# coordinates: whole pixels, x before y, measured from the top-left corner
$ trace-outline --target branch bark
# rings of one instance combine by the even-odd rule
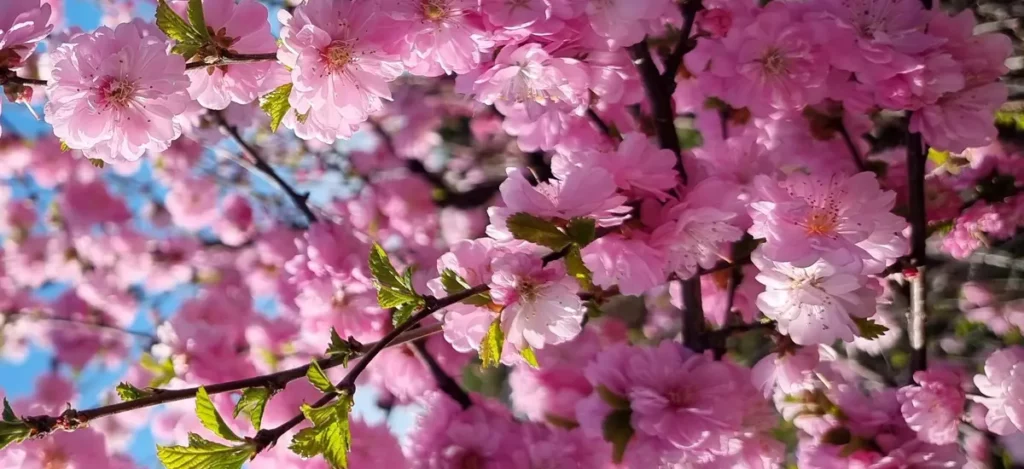
[[[909,277],[910,285],[910,305],[908,313],[908,332],[912,350],[911,363],[911,373],[925,369],[927,365],[927,338],[925,330],[927,319],[927,307],[926,303],[927,291],[927,257],[926,248],[927,226],[925,190],[925,176],[926,156],[921,135],[907,130],[907,157],[909,214],[908,218],[911,228],[911,243],[910,265],[914,271]]]

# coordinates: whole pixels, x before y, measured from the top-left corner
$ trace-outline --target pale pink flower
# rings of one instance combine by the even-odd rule
[[[961,387],[962,377],[958,370],[940,368],[915,372],[914,380],[918,385],[906,386],[899,390],[898,398],[901,403],[901,412],[909,427],[916,431],[920,440],[937,445],[956,443],[959,432],[958,425],[967,398]]]
[[[94,429],[84,428],[71,432],[58,432],[46,438],[28,440],[22,443],[13,445],[0,452],[0,466],[25,469],[50,469],[54,468],[75,469],[114,468],[107,452],[105,436]]]
[[[360,273],[364,266],[368,250],[366,244],[361,242],[354,236],[352,227],[344,224],[325,221],[312,224],[304,235],[305,245],[305,253],[308,258],[307,267],[314,274],[321,277],[333,277],[348,281],[355,276],[367,280],[367,276]]]
[[[175,225],[190,231],[197,231],[214,223],[218,217],[217,203],[219,194],[219,188],[214,179],[196,176],[177,181],[171,187],[165,198],[165,205]]]
[[[763,175],[755,179],[757,201],[750,204],[750,214],[755,223],[749,232],[754,236],[766,238],[766,243],[762,248],[766,257],[775,261],[792,263],[796,267],[808,267],[821,258],[835,265],[863,266],[865,272],[878,272],[907,251],[908,245],[902,233],[907,224],[904,220],[891,212],[896,195],[893,191],[882,191],[874,173],[864,172],[848,177],[836,174],[830,176],[793,174],[780,184]]]
[[[616,187],[628,194],[639,195],[653,195],[663,199],[668,197],[668,191],[678,185],[679,181],[674,167],[676,160],[672,151],[663,149],[654,144],[646,135],[634,131],[624,135],[622,141],[615,152],[591,151],[556,155],[552,160],[552,172],[561,179],[578,167],[595,167],[604,169],[613,176]]]
[[[495,303],[504,306],[501,315],[501,326],[505,333],[506,342],[517,351],[529,346],[535,349],[542,349],[547,344],[556,344],[567,341],[577,336],[581,330],[581,322],[586,311],[582,302],[577,295],[578,287],[576,280],[568,276],[560,264],[555,264],[545,267],[539,257],[529,252],[510,252],[494,260],[492,266],[494,272],[489,283],[491,287],[490,293]]]
[[[547,107],[557,107],[581,114],[589,102],[588,93],[588,71],[585,64],[575,59],[553,57],[539,44],[531,43],[519,46],[510,45],[503,48],[490,68],[457,77],[456,90],[463,93],[474,95],[477,100],[489,105],[501,102],[522,106],[530,117],[535,119],[545,113]]]
[[[349,467],[358,468],[362,467],[371,468],[404,469],[408,467],[408,463],[396,438],[389,430],[387,425],[382,424],[370,425],[358,419],[352,419],[350,425],[352,437],[352,445],[348,454]]]
[[[758,296],[757,305],[766,317],[776,320],[780,332],[790,335],[795,343],[803,345],[814,344],[828,344],[839,339],[849,342],[855,339],[858,329],[852,318],[869,318],[875,311],[875,300],[877,293],[866,285],[859,271],[846,269],[820,260],[807,267],[798,267],[788,263],[769,261],[759,247],[751,256],[753,262],[761,271],[755,278],[766,287],[766,291]]]
[[[481,10],[492,24],[509,29],[517,29],[529,27],[537,23],[550,19],[552,14],[551,0],[481,0],[480,5]]]
[[[254,235],[256,228],[253,217],[254,217],[252,206],[246,198],[237,194],[231,194],[223,199],[221,203],[221,215],[213,226],[214,231],[223,243],[228,245],[237,246],[244,244]]]
[[[493,47],[479,14],[479,2],[472,0],[396,0],[390,14],[397,20],[402,21],[402,36],[398,47],[403,61],[411,75],[434,76],[453,73],[462,74],[471,72],[481,63],[483,52]]]
[[[736,217],[735,213],[704,206],[692,206],[685,202],[669,210],[669,220],[655,229],[651,235],[649,243],[652,248],[661,252],[666,259],[668,272],[674,272],[682,278],[689,278],[696,274],[699,268],[711,268],[719,261],[729,256],[728,243],[740,239],[744,233],[732,223]]]
[[[755,303],[756,297],[765,290],[762,285],[754,280],[758,270],[754,266],[747,265],[742,270],[742,277],[734,289],[730,291],[730,279],[734,273],[731,268],[700,276],[702,300],[706,320],[717,327],[721,327],[726,325],[735,311],[744,323],[753,322],[758,312]],[[670,285],[670,292],[674,306],[682,308],[681,285],[676,281]],[[727,307],[731,301],[732,309],[727,311]]]
[[[266,6],[254,0],[206,0],[203,4],[206,26],[215,44],[234,54],[261,54],[274,53],[277,47],[268,22],[268,12]],[[260,62],[198,68],[188,72],[190,83],[188,90],[191,97],[207,108],[221,110],[233,102],[243,104],[256,100],[261,93],[268,91],[267,81],[273,78],[271,69],[281,66],[273,61]],[[184,0],[175,0],[170,6],[180,14],[185,14],[188,2]],[[205,51],[200,50],[199,54],[189,59],[194,61],[206,60]]]
[[[39,0],[9,0],[0,4],[0,67],[13,69],[21,67],[25,61],[36,49],[36,44],[50,34],[54,26],[50,24],[52,8],[46,1],[41,4]]]
[[[974,376],[974,383],[983,395],[971,399],[987,407],[985,422],[989,431],[1001,435],[1006,435],[1024,430],[1024,364],[1024,347],[1012,347],[995,351],[985,360],[984,373]]]
[[[644,233],[634,232],[630,238],[617,234],[607,235],[587,245],[581,252],[585,264],[592,272],[594,284],[607,289],[617,285],[621,293],[627,295],[641,295],[646,291],[663,283],[666,277],[665,262],[662,252],[649,245]]]
[[[530,185],[522,171],[514,169],[508,170],[508,178],[501,184],[500,191],[506,207],[492,207],[488,209],[491,224],[487,229],[487,234],[498,241],[513,239],[506,225],[507,218],[516,213],[523,212],[543,218],[555,218],[566,220],[576,217],[595,218],[599,225],[606,226],[618,223],[629,210],[624,204],[627,198],[617,194],[612,176],[604,169],[587,167],[574,170],[561,179],[553,179],[534,186]]]
[[[293,90],[289,99],[292,109],[284,124],[306,138],[300,130],[306,125],[316,130],[316,138],[329,144],[336,138],[349,138],[358,124],[366,120],[370,114],[382,110],[384,100],[391,100],[391,94],[387,83],[397,78],[403,71],[398,58],[387,53],[387,46],[394,41],[393,24],[381,13],[376,2],[348,0],[309,0],[296,8],[293,15],[284,10],[279,12],[282,47],[279,51],[279,61],[292,69]]]
[[[70,147],[82,150],[86,156],[113,162],[119,159],[137,160],[145,151],[164,151],[182,132],[174,117],[184,112],[188,102],[187,79],[184,74],[184,60],[181,56],[168,54],[166,41],[154,36],[144,37],[137,25],[125,23],[112,30],[103,26],[92,33],[75,36],[52,53],[54,60],[53,76],[47,88],[49,100],[45,108],[45,118],[54,128],[54,133]]]
[[[651,31],[667,17],[678,13],[668,8],[672,3],[661,0],[590,0],[585,2],[575,2],[586,4],[585,11],[590,27],[606,44],[609,49],[629,46],[638,42],[643,39],[645,34]]]
[[[903,445],[889,452],[885,457],[870,465],[868,469],[943,469],[962,468],[967,461],[958,444],[936,445],[917,440],[910,440]]]
[[[813,371],[820,361],[819,346],[799,347],[791,351],[774,352],[767,355],[751,368],[752,384],[764,393],[765,398],[772,396],[777,391],[786,394],[791,394],[799,392],[805,389],[807,385],[813,383]]]

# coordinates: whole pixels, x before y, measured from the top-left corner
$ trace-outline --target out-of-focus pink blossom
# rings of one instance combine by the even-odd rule
[[[46,37],[53,30],[53,26],[49,23],[51,19],[52,7],[47,1],[42,3],[38,0],[9,0],[0,5],[0,67],[7,68],[18,68],[22,66],[27,58],[35,51],[37,43]]]
[[[989,431],[1002,435],[1024,431],[1024,360],[1024,347],[1011,347],[994,352],[985,360],[984,373],[974,376],[974,383],[983,396],[972,397],[973,400],[985,406],[987,410],[985,421]]]
[[[901,411],[909,427],[918,432],[918,438],[925,442],[940,445],[956,443],[959,432],[958,427],[966,399],[965,393],[961,388],[962,376],[956,369],[937,368],[914,373],[916,385],[906,386],[899,390],[898,398],[901,403]]]

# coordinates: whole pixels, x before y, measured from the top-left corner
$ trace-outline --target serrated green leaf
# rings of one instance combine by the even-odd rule
[[[369,266],[372,275],[375,281],[378,285],[398,289],[404,289],[406,286],[404,282],[404,278],[400,275],[391,262],[388,254],[379,244],[374,243],[371,248],[369,259]]]
[[[291,82],[278,87],[274,90],[260,98],[260,108],[271,118],[270,127],[272,132],[276,132],[281,122],[291,107],[289,99],[293,86]]]
[[[19,443],[29,438],[32,434],[32,429],[25,423],[17,420],[9,421],[5,420],[0,422],[0,451],[13,443]]]
[[[222,438],[232,441],[242,441],[242,438],[236,435],[226,422],[220,415],[213,403],[204,387],[200,386],[197,392],[195,400],[196,408],[196,415],[205,427],[212,432]]]
[[[342,356],[343,366],[347,367],[349,359],[358,355],[361,344],[350,336],[348,340],[343,340],[333,327],[331,329],[331,341],[325,354],[329,356]]]
[[[506,220],[506,225],[515,238],[550,248],[555,251],[561,250],[572,241],[569,236],[562,232],[556,225],[549,221],[524,212],[520,212],[512,215]]]
[[[306,374],[307,378],[311,384],[319,390],[324,393],[330,392],[334,390],[334,385],[326,375],[316,360],[314,358],[311,362]]]
[[[452,270],[446,268],[441,275],[441,280],[443,288],[448,295],[453,295],[472,288],[459,274]],[[479,306],[490,304],[492,301],[489,293],[484,292],[473,296],[461,301],[462,303]]]
[[[413,270],[407,269],[404,275],[399,273],[392,264],[388,255],[379,244],[373,243],[369,258],[369,267],[373,276],[375,285],[378,290],[378,302],[383,309],[405,307],[401,314],[412,313],[407,304],[422,304],[423,300],[413,289],[411,276]],[[401,323],[397,319],[395,323]]]
[[[159,29],[172,39],[180,43],[190,43],[201,44],[203,40],[202,36],[194,29],[167,4],[166,0],[158,0],[156,11],[156,24]]]
[[[602,434],[605,441],[611,443],[613,450],[612,460],[616,463],[621,463],[628,444],[634,434],[634,430],[631,425],[631,419],[632,411],[628,409],[620,409],[612,412],[605,418],[602,424]]]
[[[172,47],[171,51],[173,54],[180,55],[187,61],[193,58],[199,51],[202,47],[202,44],[192,43],[177,43]]]
[[[192,28],[204,41],[208,41],[211,38],[206,24],[204,12],[202,4],[203,0],[189,0],[187,11],[187,15]]]
[[[157,455],[162,464],[168,469],[240,469],[255,453],[255,447],[253,443],[246,443],[234,446],[228,446],[206,440],[193,433],[189,433],[189,446],[157,446]]]
[[[586,266],[582,258],[579,246],[573,244],[566,253],[565,262],[566,269],[568,274],[575,278],[580,285],[582,289],[587,290],[593,288],[592,273]]]
[[[148,387],[157,388],[165,385],[177,376],[174,368],[173,361],[169,357],[158,363],[151,354],[146,353],[141,356],[140,365],[154,375],[150,382]]]
[[[483,368],[497,367],[500,363],[502,350],[504,342],[504,333],[501,327],[501,319],[499,314],[492,322],[481,343],[480,356]]]
[[[122,401],[130,401],[145,397],[151,396],[153,393],[149,391],[138,388],[131,384],[126,382],[121,382],[116,387],[116,391]]]
[[[415,302],[407,303],[396,308],[392,316],[392,322],[394,327],[398,327],[410,319],[414,312],[420,307],[422,302]]]
[[[889,330],[886,326],[877,323],[871,319],[854,317],[853,320],[858,328],[858,335],[864,339],[871,340],[875,339],[879,337]]]
[[[301,407],[303,414],[313,423],[313,427],[304,429],[294,436],[290,448],[293,452],[307,459],[321,454],[333,469],[344,469],[348,468],[347,454],[351,446],[351,437],[348,418],[352,405],[352,397],[347,393],[341,393],[337,401],[319,408],[314,408],[305,404]]]
[[[263,414],[267,403],[273,394],[268,388],[262,387],[246,388],[233,411],[233,417],[237,418],[241,414],[247,415],[255,430],[260,430]]]
[[[520,350],[520,355],[532,368],[539,369],[540,367],[534,350],[529,344],[525,344]]]
[[[600,398],[612,408],[619,410],[630,409],[630,404],[628,398],[612,391],[604,385],[598,385],[596,390]]]
[[[19,421],[19,420],[6,398],[3,398],[3,407],[2,418],[4,422],[15,422]]]
[[[596,223],[593,219],[576,217],[571,219],[566,228],[566,233],[571,240],[581,248],[586,246],[596,238]]]

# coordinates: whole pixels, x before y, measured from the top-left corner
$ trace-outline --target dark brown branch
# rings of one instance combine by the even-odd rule
[[[617,140],[615,134],[611,128],[592,108],[588,108],[586,112],[588,117],[598,128],[603,134],[613,141]]]
[[[219,57],[213,57],[211,62],[202,61],[187,63],[186,70],[200,69],[202,68],[237,64],[254,63],[277,60],[277,53],[255,54],[246,54],[224,53]]]
[[[665,69],[662,75],[662,79],[671,92],[675,90],[676,84],[675,77],[686,53],[692,50],[696,45],[696,40],[691,40],[692,33],[696,17],[699,11],[703,9],[703,5],[701,0],[686,0],[680,7],[682,14],[684,23],[677,44],[665,61]]]
[[[651,56],[646,39],[628,48],[633,58],[641,78],[652,109],[652,116],[655,129],[662,148],[672,150],[676,156],[676,162],[675,169],[680,175],[684,184],[687,183],[687,177],[683,163],[681,150],[675,126],[671,92],[663,85],[663,81]]]
[[[862,172],[868,170],[865,164],[863,157],[845,126],[841,121],[842,117],[839,117],[840,121],[838,126],[838,130],[845,144],[850,152],[852,158],[858,170]]]
[[[236,141],[254,168],[266,175],[282,190],[291,201],[305,216],[310,223],[314,223],[319,220],[308,204],[309,193],[298,193],[289,183],[282,178],[272,166],[268,164],[252,146],[243,139],[235,127],[229,125],[220,112],[216,111],[209,112],[214,118],[221,129]]]
[[[411,346],[419,358],[431,373],[439,389],[461,405],[462,409],[468,409],[472,404],[472,400],[469,394],[444,370],[433,356],[429,352],[426,347],[426,339],[422,339],[412,342]]]

